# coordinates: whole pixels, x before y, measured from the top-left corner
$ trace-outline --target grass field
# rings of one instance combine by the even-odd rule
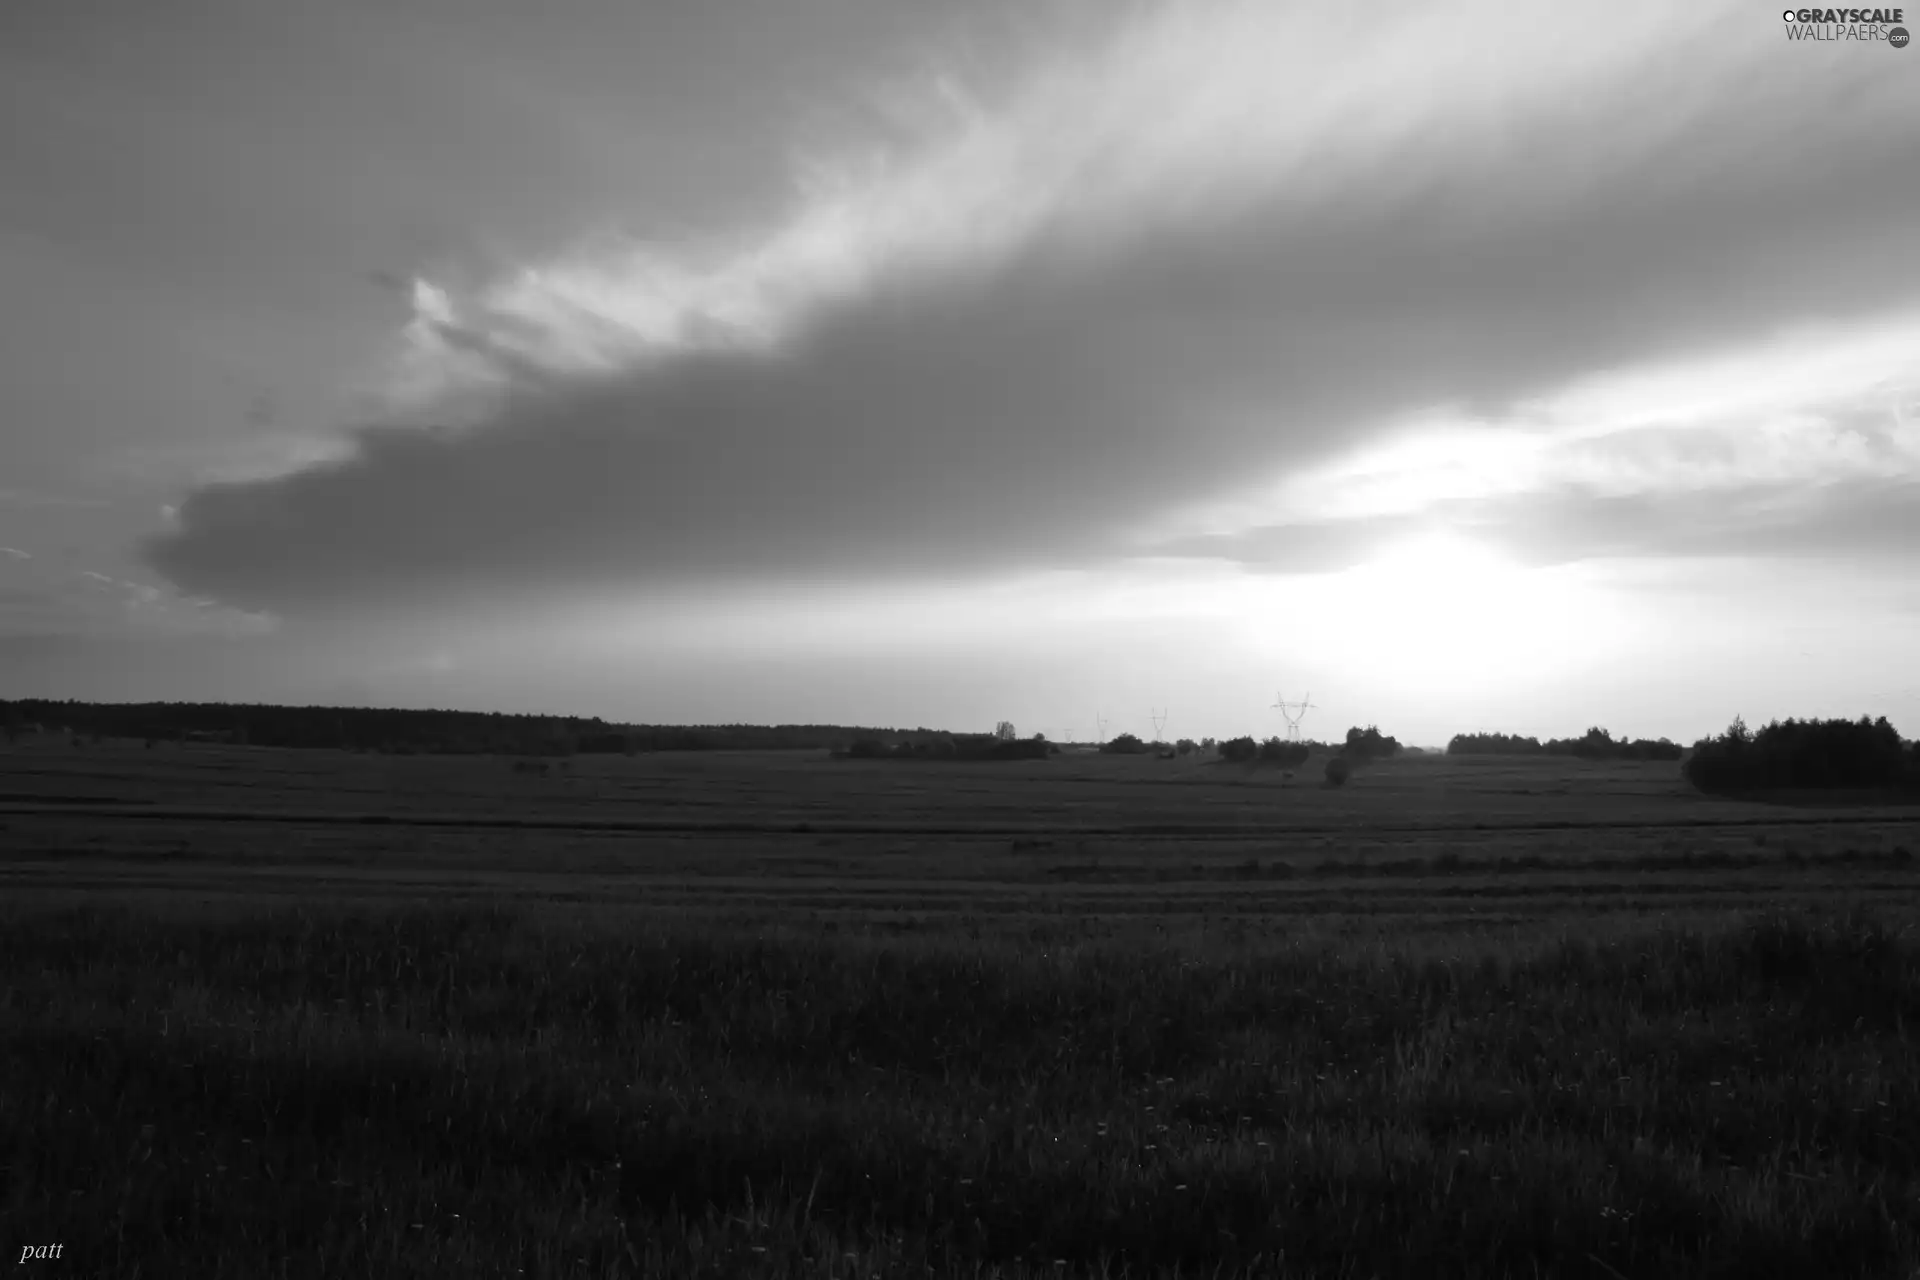
[[[1091,755],[1005,765],[835,761],[812,753],[582,757],[543,777],[494,760],[132,745],[0,747],[0,1248],[62,1242],[61,1258],[20,1268],[68,1275],[1356,1276],[1910,1276],[1920,1273],[1919,809],[1766,807],[1700,798],[1670,764],[1414,757],[1373,766],[1340,791],[1257,767]]]

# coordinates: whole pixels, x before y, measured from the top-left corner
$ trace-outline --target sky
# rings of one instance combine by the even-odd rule
[[[1311,697],[1310,736],[1370,723],[1417,745],[1472,731],[1700,738],[1734,718],[1883,714],[1920,736],[1920,88],[1920,53],[1863,28],[1802,30],[1757,5],[1384,3],[798,0],[242,3],[237,0],[9,0],[0,31],[0,696],[256,701],[543,712],[652,723],[812,722],[1151,736],[1279,733],[1276,699]]]

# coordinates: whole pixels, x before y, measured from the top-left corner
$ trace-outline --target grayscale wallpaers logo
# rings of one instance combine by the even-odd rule
[[[1904,22],[1904,9],[1849,9],[1802,8],[1784,10],[1782,14],[1789,40],[1818,43],[1836,42],[1885,43],[1896,49],[1904,49],[1911,40],[1908,31],[1900,24]]]

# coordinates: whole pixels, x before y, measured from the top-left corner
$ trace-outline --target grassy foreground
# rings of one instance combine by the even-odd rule
[[[1777,916],[1601,925],[1602,936],[1515,938],[1455,927],[1387,937],[1362,924],[1184,937],[1065,921],[997,932],[832,932],[651,917],[543,916],[491,909],[13,908],[0,925],[0,1248],[64,1241],[63,1259],[21,1268],[61,1275],[997,1276],[1907,1276],[1920,1261],[1920,940],[1890,918]]]

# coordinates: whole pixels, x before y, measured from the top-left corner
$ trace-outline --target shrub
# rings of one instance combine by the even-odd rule
[[[1295,767],[1305,762],[1309,754],[1309,749],[1304,743],[1290,742],[1275,736],[1269,738],[1260,745],[1259,758],[1264,761],[1276,763],[1288,768]]]
[[[1612,757],[1616,753],[1617,747],[1608,730],[1598,727],[1590,727],[1582,737],[1571,744],[1569,752],[1577,757],[1592,759]]]
[[[1448,755],[1489,754],[1538,754],[1544,750],[1538,738],[1487,732],[1470,734],[1456,734],[1449,742],[1446,749]]]
[[[1123,733],[1101,745],[1099,749],[1102,753],[1115,754],[1140,754],[1147,750],[1147,746],[1137,736],[1129,733]]]
[[[1258,755],[1259,748],[1252,736],[1248,735],[1237,738],[1223,741],[1218,746],[1220,756],[1228,761],[1241,762],[1252,760]]]
[[[1361,761],[1384,758],[1397,754],[1402,748],[1397,739],[1381,734],[1376,726],[1369,725],[1365,730],[1353,726],[1348,731],[1342,753],[1351,759]]]
[[[1345,756],[1336,755],[1328,761],[1325,770],[1325,779],[1328,785],[1335,787],[1344,786],[1351,775],[1351,763]]]

